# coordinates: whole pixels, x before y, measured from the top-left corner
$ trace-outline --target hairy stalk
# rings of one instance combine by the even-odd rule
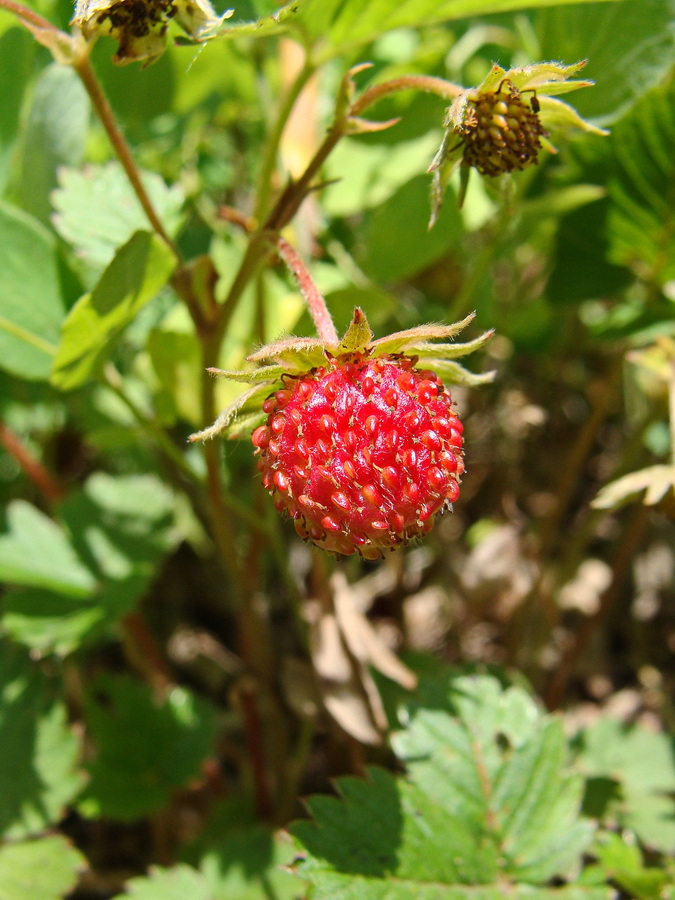
[[[464,89],[438,77],[421,75],[408,75],[377,84],[365,90],[359,99],[352,105],[350,115],[357,116],[384,96],[411,89],[427,93],[433,93],[447,101],[454,100]]]
[[[14,14],[21,19],[39,29],[56,32],[60,30],[55,25],[24,5],[10,0],[0,0],[0,8],[4,8],[9,12]]]
[[[295,278],[307,305],[319,337],[332,345],[340,342],[331,316],[323,297],[316,286],[303,262],[292,246],[283,238],[279,237],[277,241],[277,248],[284,261]]]

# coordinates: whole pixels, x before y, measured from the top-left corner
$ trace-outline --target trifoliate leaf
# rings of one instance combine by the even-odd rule
[[[378,769],[369,770],[367,780],[345,778],[337,780],[338,797],[313,797],[307,804],[313,821],[296,823],[291,829],[307,853],[296,870],[312,884],[312,898],[359,898],[363,900],[438,900],[442,898],[496,900],[505,896],[547,898],[607,898],[606,890],[573,886],[549,886],[550,880],[571,875],[592,835],[592,825],[579,818],[583,781],[565,769],[567,746],[560,720],[543,715],[530,697],[520,688],[503,689],[495,678],[485,677],[452,677],[435,706],[411,705],[403,716],[408,728],[394,736],[394,749],[407,767],[407,777],[397,777]]]

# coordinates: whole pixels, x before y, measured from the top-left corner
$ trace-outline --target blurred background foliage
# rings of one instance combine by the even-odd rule
[[[205,460],[186,437],[204,424],[202,339],[169,280],[173,258],[148,225],[75,70],[56,63],[8,11],[0,8],[0,580],[0,900],[93,900],[127,894],[136,900],[249,900],[304,896],[304,883],[284,869],[298,849],[279,827],[304,814],[298,797],[331,790],[331,777],[364,773],[366,764],[398,767],[379,730],[404,697],[395,653],[428,684],[443,678],[448,667],[497,672],[502,682],[528,685],[539,709],[561,710],[569,742],[560,753],[583,778],[583,814],[600,826],[577,881],[579,896],[674,897],[675,619],[675,2],[666,0],[585,3],[301,2],[277,22],[273,1],[238,2],[227,37],[199,47],[173,45],[149,67],[113,65],[114,42],[102,37],[93,49],[92,61],[164,226],[186,259],[214,263],[216,298],[222,303],[246,250],[247,236],[222,210],[252,216],[307,164],[329,126],[340,79],[351,65],[368,60],[357,87],[412,73],[436,75],[467,87],[481,82],[493,61],[507,68],[545,60],[590,60],[584,73],[597,84],[571,97],[580,114],[610,130],[610,136],[552,134],[558,152],[505,183],[473,176],[460,212],[453,180],[437,225],[429,232],[429,164],[441,140],[444,106],[439,97],[408,91],[383,99],[372,115],[402,120],[389,130],[344,138],[324,165],[321,190],[310,194],[287,231],[325,294],[340,332],[360,305],[378,336],[429,321],[453,321],[476,310],[475,334],[492,327],[497,334],[474,368],[498,371],[492,386],[453,392],[465,425],[467,471],[460,500],[423,543],[373,564],[352,557],[338,564],[305,546],[276,514],[259,486],[248,439],[219,446],[223,498],[239,580],[209,529]],[[283,333],[312,334],[312,324],[289,277],[274,265],[247,286],[218,350],[219,366],[238,369],[252,348]],[[259,179],[282,99],[297,81],[307,49],[317,68],[294,104],[269,181]],[[73,7],[65,0],[40,0],[31,8],[67,31]],[[317,617],[334,631],[336,651],[311,644]],[[218,383],[217,406],[233,400],[239,388]],[[313,853],[312,825],[295,834]],[[374,897],[365,883],[348,896]],[[346,659],[349,677],[330,680]]]

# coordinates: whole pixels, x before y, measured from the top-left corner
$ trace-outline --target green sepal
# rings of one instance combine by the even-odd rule
[[[344,353],[349,353],[364,352],[372,342],[373,334],[366,317],[361,309],[355,308],[352,320],[345,333],[339,345],[339,352]]]
[[[424,325],[396,333],[392,335],[374,341],[371,346],[377,355],[383,355],[411,350],[417,345],[434,339],[451,338],[460,333],[475,317],[474,311],[460,321],[449,325],[432,324]]]
[[[444,383],[469,387],[474,387],[490,383],[495,379],[496,371],[491,371],[483,373],[472,373],[458,363],[444,359],[426,359],[424,363],[425,367],[433,372],[441,378]]]
[[[207,368],[207,371],[214,376],[226,378],[227,380],[254,385],[263,382],[272,382],[278,380],[286,370],[280,365],[262,366],[261,368],[243,371],[234,371],[224,370],[214,367]]]
[[[284,371],[293,374],[306,371],[312,368],[322,365],[326,362],[326,349],[336,354],[338,349],[337,345],[328,345],[323,341],[314,338],[296,337],[290,337],[265,346],[246,358],[248,362],[259,362],[269,359],[273,360],[282,367]]]
[[[189,441],[193,442],[207,440],[219,435],[223,435],[236,418],[241,414],[245,414],[249,406],[256,407],[261,407],[263,401],[273,390],[275,383],[267,381],[244,392],[234,401],[223,410],[213,424],[205,429],[190,435]]]
[[[454,344],[428,343],[422,343],[411,346],[407,351],[413,354],[424,360],[432,358],[453,359],[468,355],[481,348],[494,336],[494,329],[490,329],[472,341]]]

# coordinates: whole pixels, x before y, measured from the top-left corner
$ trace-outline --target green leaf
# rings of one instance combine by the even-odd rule
[[[534,18],[534,25],[540,43],[539,52],[540,58],[569,60],[588,59],[583,75],[595,80],[594,90],[581,92],[574,98],[574,105],[583,117],[599,120],[603,125],[614,121],[664,77],[670,68],[675,50],[675,8],[671,0],[640,0],[640,2],[624,2],[608,5],[599,3],[562,5],[539,11]]]
[[[616,719],[604,718],[584,731],[579,738],[579,765],[588,778],[609,777],[619,784],[622,795],[617,802],[610,797],[608,811],[623,825],[631,828],[643,843],[669,853],[675,845],[675,740],[671,735],[652,732],[640,727],[628,727]]]
[[[560,720],[543,716],[529,696],[519,688],[503,689],[495,678],[485,677],[454,677],[449,683],[442,709],[413,704],[405,715],[407,729],[394,737],[394,750],[407,765],[408,778],[395,778],[387,772],[372,768],[367,781],[345,778],[337,782],[339,797],[314,797],[307,803],[314,822],[299,822],[291,828],[309,854],[297,870],[313,884],[313,897],[407,898],[499,898],[507,892],[516,897],[606,897],[605,891],[573,887],[533,889],[556,876],[565,876],[578,864],[592,833],[592,825],[579,819],[582,781],[565,770],[566,744]]]
[[[60,165],[78,166],[82,160],[89,122],[89,99],[84,86],[72,68],[54,63],[47,67],[38,78],[23,138],[22,169],[20,192],[24,207],[31,213],[46,223],[51,213],[50,193],[56,185],[57,170]]]
[[[323,55],[329,58],[375,39],[388,31],[400,28],[425,26],[472,16],[580,2],[585,0],[418,0],[403,2],[399,0],[372,0],[365,6],[361,0],[294,0],[275,13],[255,23],[226,28],[220,33],[224,36],[250,35],[261,36],[291,30],[295,31],[302,42],[308,44],[320,44]]]
[[[170,491],[154,476],[114,476],[97,472],[87,480],[83,489],[72,495],[61,508],[61,518],[73,535],[72,540],[78,556],[98,578],[98,589],[78,599],[50,590],[12,590],[5,595],[3,605],[2,626],[16,641],[42,654],[53,653],[64,656],[88,641],[100,638],[137,604],[155,575],[159,563],[178,538],[173,529],[173,498]]]
[[[119,162],[110,162],[102,166],[89,166],[82,170],[63,167],[58,174],[59,187],[51,194],[54,210],[53,223],[61,237],[75,249],[74,263],[87,286],[93,285],[111,261],[119,247],[128,242],[135,232],[149,229],[149,222]],[[176,235],[182,220],[180,212],[184,201],[183,191],[176,184],[169,188],[159,176],[150,172],[141,172],[141,179],[156,212],[170,236]]]
[[[669,895],[665,891],[669,878],[663,869],[645,866],[640,850],[635,843],[630,842],[630,835],[626,833],[622,836],[612,833],[603,833],[596,842],[593,849],[608,879],[622,887],[629,895],[637,900],[662,900]],[[675,886],[671,880],[671,889]]]
[[[183,786],[199,773],[200,765],[212,751],[216,728],[216,713],[211,706],[185,689],[176,687],[162,703],[155,701],[149,688],[126,677],[101,677],[91,688],[86,705],[86,720],[96,747],[96,755],[89,768],[91,778],[81,802],[82,811],[88,816],[103,816],[124,821],[131,821],[162,807],[169,801],[172,791]]]
[[[13,584],[44,588],[76,598],[89,596],[97,584],[94,577],[77,556],[68,538],[58,524],[27,502],[18,500],[10,504],[7,513],[8,532],[0,536],[0,579]]]
[[[613,130],[608,151],[611,155],[613,175],[608,184],[611,206],[608,217],[609,258],[611,262],[629,267],[642,278],[662,285],[675,278],[675,209],[671,200],[675,189],[675,160],[672,150],[675,140],[675,79],[671,79],[670,85],[651,91]]]
[[[79,871],[85,868],[86,860],[62,835],[50,835],[35,841],[10,844],[0,847],[0,900],[62,900],[76,885]]]
[[[152,867],[149,876],[134,878],[127,882],[124,894],[117,895],[113,900],[177,900],[184,900],[188,898],[192,900],[215,900],[207,881],[202,874],[184,864],[179,864],[169,869],[158,867]]]
[[[48,378],[58,344],[60,328],[65,314],[65,307],[60,293],[55,242],[50,234],[32,217],[6,204],[0,204],[0,270],[2,274],[2,290],[0,294],[0,367],[22,378],[39,380]]]
[[[409,277],[430,266],[461,238],[463,229],[461,217],[451,199],[447,199],[433,230],[428,230],[430,185],[428,176],[420,175],[402,187],[385,203],[368,214],[365,227],[365,245],[363,255],[359,261],[365,272],[376,281],[389,283]]]
[[[169,279],[176,263],[173,253],[160,238],[145,232],[137,232],[118,252],[91,293],[80,298],[68,315],[63,325],[61,342],[54,363],[51,380],[54,385],[64,391],[81,386],[96,375],[103,363],[110,357],[124,330],[142,308],[156,296]]]
[[[264,897],[272,897],[276,900],[297,900],[301,883],[286,869],[293,861],[295,846],[290,837],[256,821],[256,814],[240,799],[232,799],[215,805],[206,827],[196,844],[188,848],[188,858],[204,875],[210,886],[212,900],[260,900]]]
[[[366,209],[377,207],[386,201],[399,189],[417,175],[426,170],[439,143],[438,134],[432,133],[413,140],[395,144],[367,144],[362,141],[348,138],[340,142],[327,161],[326,178],[334,183],[328,185],[322,195],[322,206],[329,215],[340,217],[360,214]],[[440,127],[443,115],[441,106],[436,124]]]
[[[38,833],[58,821],[67,805],[80,790],[82,782],[77,766],[79,754],[78,740],[67,725],[67,713],[64,704],[52,701],[52,686],[24,653],[3,641],[0,654],[0,802],[0,834],[15,839]],[[0,896],[5,883],[0,877]]]

